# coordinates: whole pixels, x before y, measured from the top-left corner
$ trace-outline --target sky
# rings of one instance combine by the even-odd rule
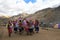
[[[39,10],[43,10],[41,9],[52,7],[50,8],[58,7],[60,4],[60,0],[0,0],[0,14],[3,15],[11,16],[16,15],[22,13],[26,13],[31,14]]]

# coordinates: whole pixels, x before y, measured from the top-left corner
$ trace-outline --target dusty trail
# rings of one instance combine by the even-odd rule
[[[0,28],[0,32],[2,29],[2,33],[0,33],[1,34],[3,35],[0,35],[0,40],[60,40],[60,29],[55,29],[43,30],[40,28],[40,32],[38,33],[33,34],[32,36],[28,36],[24,34],[23,35],[15,34],[13,32],[12,37],[9,38],[8,36],[7,29],[5,27],[3,28],[4,27]]]

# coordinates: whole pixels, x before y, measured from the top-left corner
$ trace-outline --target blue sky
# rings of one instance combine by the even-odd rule
[[[23,0],[27,3],[29,3],[31,1],[29,0]]]
[[[58,7],[60,4],[60,0],[0,0],[0,15],[6,15],[11,16],[16,15],[20,13],[26,13],[31,14],[39,10],[43,10],[41,9],[52,7],[50,8]]]
[[[37,2],[35,1],[37,0],[23,0],[27,3],[32,2],[33,3]]]

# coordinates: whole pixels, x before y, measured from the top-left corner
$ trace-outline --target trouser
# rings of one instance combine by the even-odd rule
[[[39,31],[39,27],[35,27],[35,31],[39,32],[37,31]]]
[[[11,33],[9,33],[9,37],[11,37]]]
[[[19,27],[19,32],[21,32],[25,29],[23,27]]]
[[[17,32],[18,28],[16,27],[15,26],[14,31]]]

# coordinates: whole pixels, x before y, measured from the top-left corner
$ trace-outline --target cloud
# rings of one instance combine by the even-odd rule
[[[31,2],[27,3],[23,0],[0,0],[0,13],[6,14],[10,16],[16,15],[23,12],[26,12],[30,14],[42,9],[46,8],[51,7],[51,8],[56,7],[60,5],[60,0],[37,0],[33,1],[35,0],[31,0],[29,1]],[[33,3],[32,4],[32,2],[33,2]]]

